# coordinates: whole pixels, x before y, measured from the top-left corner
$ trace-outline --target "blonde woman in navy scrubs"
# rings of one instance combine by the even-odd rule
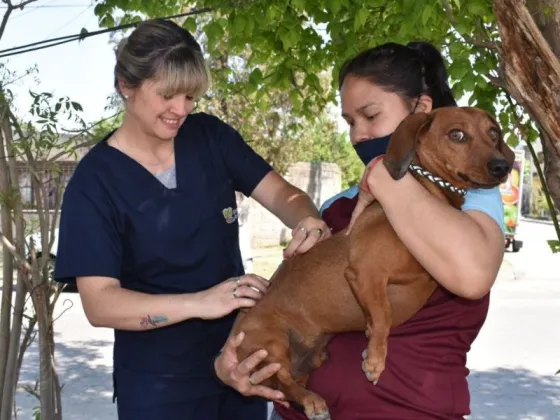
[[[267,281],[255,275],[244,275],[239,247],[235,191],[255,199],[293,229],[294,237],[288,251],[304,252],[330,234],[309,197],[283,179],[249,147],[234,129],[214,116],[203,113],[192,113],[195,102],[208,88],[210,77],[199,45],[187,31],[168,21],[158,20],[140,24],[119,47],[115,72],[116,88],[124,100],[126,111],[122,126],[110,133],[81,160],[64,194],[56,270],[57,281],[76,282],[86,315],[92,326],[114,328],[114,390],[120,419],[133,420],[266,420],[266,400],[245,397],[213,377],[213,359],[225,343],[238,308],[253,306],[267,289]]]

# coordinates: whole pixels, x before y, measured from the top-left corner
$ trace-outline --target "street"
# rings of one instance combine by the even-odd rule
[[[519,230],[519,239],[524,240],[524,246],[519,253],[506,253],[501,271],[493,290],[490,310],[487,321],[468,356],[468,367],[472,370],[469,378],[472,394],[472,419],[485,420],[560,419],[560,376],[553,375],[560,367],[560,278],[558,271],[560,255],[552,255],[545,240],[555,238],[552,225],[523,221]],[[78,296],[74,294],[64,294],[56,314],[66,311],[56,323],[57,367],[63,387],[63,418],[74,420],[116,420],[116,408],[112,401],[112,386],[111,371],[113,334],[111,330],[91,328],[85,317]],[[33,384],[38,376],[37,348],[33,345],[25,359],[22,370],[22,381]],[[19,419],[31,419],[33,407],[39,405],[37,400],[20,389],[17,404],[21,409]],[[258,258],[266,254],[255,249],[255,265],[258,266]]]

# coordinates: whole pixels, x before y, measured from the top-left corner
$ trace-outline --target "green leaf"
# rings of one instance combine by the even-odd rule
[[[300,95],[299,91],[297,89],[293,89],[290,93],[289,95],[292,106],[296,108],[300,106],[301,102]]]
[[[341,0],[329,0],[327,1],[328,5],[328,9],[327,12],[333,16],[337,15],[341,9],[342,5],[341,4]]]
[[[257,68],[253,70],[249,76],[249,83],[253,84],[254,85],[258,85],[263,79],[263,75],[260,69],[258,68]]]
[[[248,38],[250,38],[252,35],[254,31],[255,25],[255,20],[252,16],[248,17],[245,23],[245,26],[243,35]]]
[[[553,254],[554,253],[560,253],[560,240],[548,240],[547,242]],[[557,375],[560,371],[558,372],[556,372]]]
[[[86,28],[82,28],[80,32],[80,36],[79,40],[80,42],[84,39],[84,35],[88,34],[89,32]]]
[[[233,18],[232,27],[233,34],[241,34],[244,32],[246,20],[245,18],[242,14],[238,14]]]
[[[356,15],[354,19],[354,30],[356,31],[360,29],[364,26],[367,21],[367,20],[369,13],[365,8],[360,8],[356,14]]]
[[[197,26],[197,24],[195,18],[191,17],[189,17],[184,21],[183,25],[183,29],[184,28],[191,33],[191,34],[196,32]]]
[[[304,11],[306,5],[305,0],[291,0],[291,4],[293,8],[299,12]]]
[[[73,102],[72,100],[71,104],[72,108],[76,111],[83,111],[83,109],[81,105],[77,102]]]
[[[432,11],[433,13],[431,6],[425,6],[422,11],[421,17],[421,21],[423,25],[426,25],[430,19],[432,15]]]
[[[273,24],[277,25],[280,23],[280,19],[282,15],[282,11],[281,10],[277,5],[273,4],[271,4],[267,9],[265,16],[265,24]]]

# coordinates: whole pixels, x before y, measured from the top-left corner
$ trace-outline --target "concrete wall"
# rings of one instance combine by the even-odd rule
[[[341,170],[337,164],[329,163],[306,163],[302,162],[291,165],[285,177],[291,183],[309,194],[318,208],[328,199],[341,191]],[[287,228],[278,219],[262,206],[252,199],[248,199],[248,215],[247,222],[241,227],[247,230],[253,247],[274,246],[288,242],[291,238],[291,230]]]

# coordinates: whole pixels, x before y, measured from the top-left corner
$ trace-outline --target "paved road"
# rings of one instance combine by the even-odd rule
[[[560,419],[560,378],[553,375],[560,367],[560,273],[560,255],[553,256],[547,248],[545,240],[555,238],[551,225],[523,222],[518,235],[526,243],[520,253],[506,255],[500,276],[495,286],[487,322],[469,354],[468,363],[471,373],[469,380],[472,388],[472,420],[515,420]],[[88,324],[76,295],[68,294],[66,299],[74,305],[60,318],[55,327],[57,347],[57,364],[61,379],[65,386],[63,396],[64,418],[72,420],[116,420],[115,408],[111,401],[111,389],[112,331],[105,329],[95,329]],[[38,373],[37,349],[32,347],[23,365],[22,380],[34,381]],[[33,397],[19,393],[18,404],[22,409],[19,419],[31,419],[31,410],[37,404]]]

